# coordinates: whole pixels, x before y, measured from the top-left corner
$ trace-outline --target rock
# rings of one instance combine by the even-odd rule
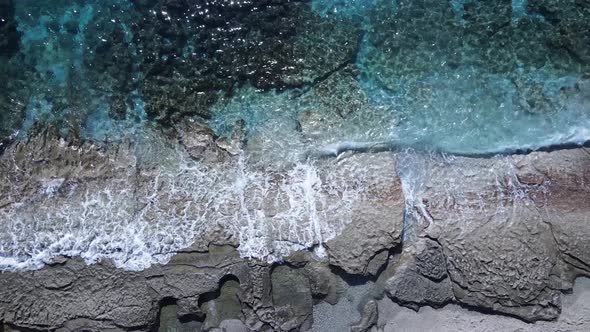
[[[212,298],[207,298],[207,296],[202,296],[201,299],[202,304],[201,309],[205,314],[206,319],[203,324],[204,329],[208,329],[222,326],[224,322],[234,321],[241,322],[241,306],[237,295],[240,289],[240,281],[236,278],[229,276],[230,277],[225,276],[220,282],[220,287],[218,291],[213,294]]]
[[[377,302],[374,300],[369,300],[363,307],[361,315],[361,321],[351,327],[351,332],[365,332],[370,330],[373,326],[377,324],[378,320],[378,311]]]
[[[249,266],[232,251],[215,249],[207,253],[193,252],[180,253],[169,264],[153,267],[142,272],[121,271],[107,261],[90,266],[78,259],[69,260],[63,265],[49,266],[39,271],[0,274],[0,281],[4,286],[0,291],[4,299],[0,301],[0,316],[6,324],[34,329],[56,329],[60,331],[124,331],[128,330],[151,331],[157,321],[161,329],[175,328],[181,331],[193,331],[197,328],[236,328],[245,329],[242,319],[240,299],[254,299],[268,305],[254,307],[255,316],[250,316],[260,325],[269,324],[278,330],[287,331],[305,329],[311,325],[312,299],[310,283],[307,277],[297,269],[281,266],[270,271],[270,266],[263,264],[262,274],[257,273],[258,265]],[[196,305],[189,310],[191,300]],[[259,298],[259,291],[266,295]],[[20,295],[8,297],[8,293]]]
[[[230,137],[225,138],[221,138],[216,141],[217,146],[221,149],[225,151],[234,156],[240,154],[241,151],[243,151],[246,138],[246,125],[244,120],[240,120],[235,123]]]
[[[452,285],[447,273],[446,268],[447,263],[442,253],[442,249],[436,242],[426,239],[421,239],[411,251],[405,251],[400,259],[400,263],[391,267],[385,275],[392,275],[385,283],[385,290],[388,296],[398,303],[416,310],[421,306],[429,305],[435,307],[440,307],[452,301],[454,299]]]
[[[386,294],[397,302],[410,307],[439,306],[452,302],[517,316],[528,321],[557,318],[560,308],[560,292],[571,288],[574,276],[590,273],[586,230],[590,192],[583,184],[590,182],[590,155],[584,148],[481,159],[458,157],[431,160],[424,184],[413,193],[415,209],[423,212],[407,219],[417,236],[401,254],[387,263],[390,252],[399,245],[404,201],[391,156],[385,153],[352,155],[336,163],[320,163],[322,183],[338,188],[340,180],[355,188],[361,199],[353,204],[352,225],[361,220],[362,231],[344,231],[325,243],[329,262],[317,260],[312,253],[291,254],[284,265],[243,259],[233,245],[197,244],[175,252],[166,265],[155,264],[141,272],[123,271],[107,260],[90,266],[79,259],[60,258],[60,262],[33,272],[8,272],[0,274],[0,316],[5,324],[18,327],[67,331],[86,330],[93,331],[150,330],[161,316],[178,328],[196,328],[204,323],[211,328],[233,327],[243,329],[237,318],[250,330],[304,330],[312,326],[314,300],[338,303],[339,281],[329,265],[357,275],[374,275],[386,266],[384,287]],[[135,174],[136,161],[122,145],[116,150],[67,143],[53,138],[47,131],[43,136],[30,138],[29,142],[14,143],[2,157],[10,156],[10,163],[0,163],[8,180],[28,175],[30,180],[9,188],[29,197],[31,206],[52,200],[39,195],[54,195],[62,200],[71,190],[70,182],[83,180],[94,187],[101,181]],[[352,329],[364,332],[377,321],[376,301],[369,299],[363,308],[363,319]],[[338,198],[325,194],[319,202],[328,207]],[[37,183],[47,178],[54,178],[40,193]],[[5,204],[10,205],[10,197],[3,197]],[[126,187],[136,182],[122,182]],[[388,216],[375,212],[376,207]],[[334,212],[334,219],[342,215]]]
[[[23,327],[55,329],[63,327],[64,331],[80,325],[90,325],[97,329],[101,326],[112,328],[116,326],[126,329],[147,326],[155,319],[156,309],[152,293],[145,280],[138,274],[119,271],[110,266],[99,265],[87,266],[78,259],[61,266],[50,267],[42,273],[16,273],[0,275],[4,286],[0,293],[4,300],[0,301],[0,316],[4,318],[4,322]],[[70,276],[68,281],[59,285],[45,279],[49,276],[66,274]],[[90,320],[103,321],[104,325],[97,322],[90,323],[82,321],[70,322],[81,317],[90,317]],[[17,293],[21,294],[17,297],[9,295]],[[40,288],[36,285],[46,285]]]
[[[76,318],[65,323],[63,327],[58,328],[56,331],[61,332],[76,332],[80,331],[97,332],[105,331],[108,332],[123,332],[128,330],[117,326],[111,322],[105,321],[96,320],[84,318]]]
[[[199,321],[191,320],[193,321],[183,321],[179,320],[178,313],[178,306],[174,304],[169,304],[167,305],[163,305],[160,310],[159,319],[158,317],[159,325],[157,331],[169,331],[171,330],[180,332],[184,332],[201,331],[203,324]]]
[[[435,238],[442,248],[455,299],[460,303],[489,309],[517,316],[530,321],[556,318],[560,311],[560,291],[571,287],[571,282],[576,275],[588,270],[587,260],[581,251],[572,251],[563,243],[578,243],[588,233],[583,230],[588,222],[587,209],[590,194],[582,184],[589,181],[590,156],[582,148],[545,153],[533,153],[528,155],[487,159],[454,158],[450,163],[440,163],[435,161],[419,197],[426,207],[426,212],[420,218],[425,226],[427,217],[433,222],[423,233]],[[461,177],[461,182],[452,181]],[[583,245],[574,245],[582,250]]]
[[[590,259],[586,240],[590,235],[586,226],[590,222],[590,218],[587,213],[590,200],[590,189],[583,184],[590,182],[590,154],[586,148],[567,151],[559,151],[548,154],[540,154],[527,159],[523,157],[514,157],[516,165],[526,165],[517,171],[518,178],[534,176],[539,182],[537,191],[530,190],[529,194],[536,207],[544,209],[542,219],[550,227],[551,233],[558,247],[562,257],[568,264],[585,271],[590,271]]]
[[[325,263],[315,262],[312,261],[306,264],[304,269],[302,269],[303,274],[307,277],[310,283],[310,287],[312,296],[316,301],[320,300],[335,305],[340,299],[341,288],[340,281]]]
[[[275,321],[267,322],[280,331],[290,331],[300,326],[303,331],[311,327],[313,306],[310,286],[309,281],[304,275],[297,270],[284,266],[279,266],[274,268],[271,274],[272,296],[272,300],[275,317]]]
[[[384,251],[390,250],[401,243],[401,237],[404,208],[404,200],[399,179],[395,177],[387,177],[379,178],[379,173],[388,174],[394,174],[396,166],[387,154],[377,154],[373,155],[355,155],[344,160],[337,171],[349,174],[356,174],[360,165],[353,161],[358,160],[371,169],[379,170],[379,172],[372,172],[371,184],[372,188],[367,194],[355,207],[353,211],[353,222],[346,227],[341,234],[326,243],[327,249],[330,259],[330,264],[342,268],[346,273],[367,275],[377,272],[382,266],[378,266],[386,261]],[[377,260],[373,261],[376,256],[380,256]]]
[[[213,332],[231,332],[248,332],[248,331],[247,327],[239,320],[234,320],[226,320],[222,321],[219,327],[219,328],[211,330]]]
[[[423,242],[424,247],[421,252],[418,253],[415,258],[415,271],[421,275],[437,282],[447,277],[446,262],[442,249],[436,242],[426,239]]]
[[[217,162],[222,160],[223,156],[221,152],[216,146],[214,133],[210,128],[203,124],[198,119],[190,118],[186,118],[175,125],[179,141],[184,147],[192,158],[196,160],[204,160],[208,162]]]
[[[15,260],[5,260],[6,264],[39,268],[56,256],[84,256],[89,263],[108,257],[119,267],[144,270],[153,263],[166,263],[172,255],[190,246],[196,251],[208,251],[210,244],[235,246],[245,256],[276,262],[295,251],[323,244],[340,234],[349,223],[370,228],[371,238],[360,244],[349,257],[344,238],[329,244],[331,256],[336,266],[358,265],[350,271],[376,272],[384,261],[384,255],[373,257],[399,241],[402,218],[401,194],[392,157],[385,153],[368,157],[354,156],[335,163],[328,159],[290,165],[284,169],[263,168],[247,163],[247,158],[235,157],[219,148],[220,142],[207,130],[196,123],[186,122],[178,126],[176,138],[157,131],[145,130],[140,141],[108,144],[103,146],[61,139],[51,128],[11,145],[0,160],[3,177],[0,187],[6,194],[0,198],[0,218],[7,221],[0,224],[0,241],[13,241],[13,235],[17,237],[19,246],[9,249]],[[236,130],[231,142],[236,149],[244,144],[243,122]],[[45,222],[36,224],[34,216],[42,210]],[[148,224],[159,226],[152,232],[138,232],[137,229],[152,229]],[[33,258],[22,253],[28,250],[39,250]],[[351,225],[346,236],[355,236]],[[14,232],[23,225],[27,225],[24,232]],[[39,243],[30,242],[30,236],[35,236]]]

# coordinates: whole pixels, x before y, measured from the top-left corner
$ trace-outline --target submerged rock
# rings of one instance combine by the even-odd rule
[[[15,57],[19,50],[21,34],[17,31],[17,23],[15,19],[15,4],[13,0],[0,0],[0,91],[3,91],[0,95],[0,155],[9,141],[16,137],[15,133],[21,126],[23,118],[25,97],[28,97],[26,89],[22,81],[26,75],[21,67],[19,67],[19,61]]]
[[[13,0],[1,0],[0,3],[0,61],[6,61],[1,57],[10,57],[18,51],[19,45],[20,34],[17,30],[17,24],[14,17],[15,12]]]
[[[145,17],[134,25],[135,39],[142,54],[142,66],[145,76],[142,90],[146,100],[146,110],[149,116],[168,125],[184,114],[194,114],[209,117],[208,108],[216,99],[218,94],[231,94],[236,87],[248,83],[260,89],[281,89],[311,84],[354,59],[359,45],[360,26],[349,20],[343,19],[322,18],[313,12],[309,6],[301,1],[276,1],[259,0],[243,2],[210,1],[206,3],[176,2],[163,1],[135,2],[137,10]]]
[[[547,45],[556,52],[556,56],[566,58],[571,57],[573,61],[577,62],[587,70],[590,65],[590,38],[586,32],[590,27],[588,20],[590,16],[590,3],[586,0],[579,0],[566,3],[562,3],[554,0],[528,0],[528,9],[530,12],[541,16],[554,26],[547,40]]]

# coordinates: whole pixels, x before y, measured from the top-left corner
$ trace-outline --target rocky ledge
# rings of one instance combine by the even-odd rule
[[[314,167],[264,171],[237,167],[244,161],[238,152],[242,147],[238,125],[232,139],[221,139],[194,123],[184,123],[192,130],[177,129],[177,136],[153,132],[142,144],[119,143],[101,147],[86,143],[64,141],[47,130],[10,145],[0,158],[0,169],[3,176],[0,213],[3,241],[13,249],[3,248],[2,266],[16,271],[0,273],[0,321],[4,331],[150,331],[163,330],[292,331],[314,329],[314,307],[323,302],[333,305],[345,300],[346,289],[360,283],[368,285],[359,305],[360,321],[350,326],[352,331],[378,330],[378,304],[387,299],[416,310],[424,306],[440,307],[450,304],[518,317],[524,321],[553,320],[560,316],[562,292],[570,290],[576,277],[590,275],[590,186],[590,151],[584,148],[480,159],[411,153],[362,153],[309,162]],[[180,171],[167,163],[162,151],[181,153],[188,160],[222,172],[209,182],[190,183],[195,164]],[[225,197],[217,192],[228,185],[224,179],[242,169],[246,178],[263,177],[265,182],[246,181],[241,191]],[[130,264],[142,253],[156,258],[144,265]],[[202,196],[194,196],[199,188],[206,188]],[[148,156],[161,156],[157,165]],[[190,229],[200,222],[210,226]],[[212,204],[211,196],[224,204]],[[30,265],[34,257],[40,265]],[[70,240],[77,235],[82,242]]]

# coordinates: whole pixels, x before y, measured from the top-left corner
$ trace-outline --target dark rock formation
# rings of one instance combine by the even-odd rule
[[[14,17],[15,13],[14,0],[0,0],[0,91],[3,91],[0,95],[0,155],[13,134],[21,125],[24,108],[24,99],[27,94],[21,81],[24,75],[22,68],[18,68],[18,61],[12,58],[19,52],[20,34],[17,30],[17,24]]]
[[[18,51],[19,45],[20,34],[17,30],[17,25],[14,18],[15,10],[13,0],[1,0],[0,3],[0,61],[5,61],[4,57],[11,57]]]
[[[358,46],[360,30],[358,26],[347,21],[321,18],[312,12],[308,5],[299,1],[279,1],[258,0],[244,2],[210,1],[205,4],[180,1],[135,1],[136,7],[143,17],[134,27],[135,39],[144,60],[142,66],[145,77],[142,90],[146,101],[146,111],[151,117],[168,124],[184,114],[195,114],[208,117],[208,106],[214,102],[218,93],[230,94],[236,85],[247,83],[263,89],[282,88],[310,84],[354,59]]]
[[[554,56],[570,57],[575,61],[581,64],[587,69],[590,64],[590,40],[587,32],[590,27],[588,20],[590,16],[590,2],[586,0],[579,0],[563,3],[553,0],[530,0],[528,3],[528,10],[532,13],[537,14],[543,17],[554,26],[547,40],[548,46],[556,51]]]
[[[236,227],[214,213],[207,216],[218,225],[199,235],[192,246],[185,249],[164,245],[167,240],[161,233],[150,243],[160,251],[153,255],[171,254],[168,264],[154,264],[141,272],[123,271],[115,266],[123,264],[119,256],[124,247],[94,247],[112,258],[90,266],[78,258],[51,257],[44,268],[33,272],[3,272],[0,276],[0,320],[8,327],[63,331],[150,330],[155,326],[194,329],[229,326],[238,329],[288,331],[308,329],[313,323],[313,305],[318,302],[339,303],[341,286],[338,275],[345,273],[378,277],[386,295],[397,302],[416,309],[423,305],[440,306],[452,302],[516,316],[525,320],[554,319],[559,313],[561,291],[570,289],[577,275],[590,275],[587,228],[590,193],[584,184],[590,182],[590,153],[582,149],[487,159],[453,158],[427,160],[429,171],[423,185],[409,196],[404,196],[392,157],[387,154],[359,154],[343,158],[335,168],[328,159],[320,172],[326,187],[315,203],[328,207],[348,194],[332,194],[340,180],[359,190],[350,214],[331,212],[336,219],[349,218],[350,223],[335,230],[334,238],[326,241],[327,257],[322,259],[310,252],[299,251],[286,256],[284,264],[242,259],[246,249],[252,250],[252,240],[268,243],[288,238],[286,233],[270,229],[266,237],[240,238],[227,228]],[[164,149],[172,143],[157,135],[146,147],[136,146],[134,154],[128,144],[115,145],[105,149],[57,139],[51,130],[24,142],[12,144],[2,157],[3,193],[0,212],[5,219],[15,207],[21,210],[20,221],[12,230],[37,225],[27,224],[26,216],[38,211],[50,216],[55,206],[66,207],[70,198],[80,203],[88,193],[110,188],[110,195],[132,187],[138,195],[133,199],[118,196],[118,224],[124,223],[120,217],[140,207],[152,224],[165,227],[165,220],[174,220],[174,215],[158,216],[154,210],[144,208],[157,202],[143,202],[153,184],[148,179],[157,175],[144,149]],[[214,136],[195,123],[186,123],[201,129],[180,131],[181,144],[196,155],[217,149]],[[183,205],[182,186],[159,182],[159,211],[169,210],[166,204]],[[351,328],[355,331],[366,331],[377,322],[377,300],[369,297],[362,305],[362,319]],[[227,154],[221,158],[207,157],[199,160],[224,170],[237,158]],[[403,212],[411,232],[403,252],[399,252]],[[97,213],[103,224],[109,217],[86,204],[86,219]],[[301,237],[313,224],[303,223],[303,227],[292,235]],[[404,210],[404,202],[407,197],[415,212]],[[230,200],[224,213],[240,206]],[[175,190],[174,200],[164,199],[171,190]],[[316,252],[321,254],[321,242],[316,242]],[[50,234],[46,228],[36,234]],[[213,153],[209,156],[221,156],[222,152]],[[174,226],[188,230],[180,223]]]
[[[454,298],[451,282],[446,271],[446,262],[441,247],[433,241],[426,239],[417,244],[414,250],[403,253],[399,263],[391,266],[385,274],[393,274],[386,282],[385,289],[388,296],[398,303],[416,310],[421,306],[427,305],[435,307],[439,307],[451,302]]]
[[[443,251],[455,298],[460,303],[514,315],[530,321],[556,318],[560,311],[559,295],[562,290],[569,289],[574,278],[589,273],[588,260],[582,250],[584,246],[579,240],[586,235],[590,194],[585,185],[590,179],[590,154],[584,149],[578,149],[486,160],[458,158],[448,162],[435,163],[426,182],[415,203],[418,210],[423,203],[424,212],[419,215],[422,225],[433,224],[423,232],[427,236],[436,239]],[[457,178],[461,178],[462,182],[453,182]]]
[[[285,266],[279,266],[274,268],[271,274],[271,281],[273,309],[277,316],[268,323],[276,325],[276,329],[280,330],[289,331],[299,327],[305,330],[311,327],[312,318],[311,314],[312,310],[312,297],[310,284],[308,279],[298,271]]]

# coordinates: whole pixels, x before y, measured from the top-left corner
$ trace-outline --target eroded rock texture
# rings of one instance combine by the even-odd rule
[[[338,161],[326,159],[317,172],[325,181],[307,204],[319,204],[309,220],[301,219],[292,233],[281,233],[279,226],[261,234],[259,229],[242,237],[232,231],[232,219],[214,216],[231,216],[231,209],[242,209],[240,201],[227,200],[224,212],[213,209],[208,220],[217,220],[215,228],[186,237],[180,242],[167,243],[167,222],[189,234],[188,224],[179,223],[174,214],[190,211],[164,208],[182,206],[182,201],[198,202],[182,196],[180,183],[146,181],[159,174],[144,148],[125,144],[106,149],[58,139],[48,130],[24,142],[14,144],[2,155],[3,174],[7,175],[2,198],[3,234],[27,241],[46,236],[61,236],[65,239],[44,251],[44,242],[11,253],[37,258],[51,265],[34,272],[5,272],[0,275],[0,320],[9,327],[64,331],[149,330],[157,325],[207,329],[228,326],[241,329],[282,331],[305,330],[313,325],[313,305],[319,301],[339,303],[343,284],[337,274],[373,276],[386,295],[398,303],[414,308],[456,303],[516,316],[529,321],[553,319],[560,315],[560,292],[571,288],[574,277],[590,273],[587,245],[590,168],[590,154],[585,148],[486,159],[424,156],[425,177],[410,195],[397,178],[394,160],[390,153],[357,154]],[[306,245],[316,246],[315,252],[297,251],[285,257],[285,264],[243,259],[260,240],[267,249],[292,237],[292,243],[304,238],[307,229],[337,221],[342,224],[329,238],[316,238]],[[194,130],[192,139],[179,132],[188,151],[200,150],[201,161],[222,169],[241,159],[218,147],[217,139],[205,130]],[[374,290],[362,306],[362,318],[352,329],[366,332],[377,320],[377,302],[369,297],[378,295]],[[167,264],[131,265],[145,270],[138,272],[124,271],[117,267],[135,259],[139,251],[170,258]],[[345,213],[330,210],[331,219],[319,212],[345,198],[340,182],[355,187],[351,210]],[[134,248],[121,237],[105,238],[119,233],[141,239],[142,233],[135,227],[144,223],[152,237],[146,237],[143,246]],[[258,205],[269,224],[278,223],[282,205]],[[84,229],[99,222],[107,227],[96,232],[60,234],[58,226]],[[409,231],[404,251],[400,251],[403,212]],[[10,266],[31,263],[17,255],[2,261]],[[277,189],[270,188],[260,199],[275,200],[276,190],[284,190],[284,184]],[[106,210],[99,202],[115,195],[118,203]],[[82,259],[54,256],[59,253],[102,262],[88,266]],[[84,236],[89,246],[67,242],[74,236]],[[157,202],[137,193],[146,190],[159,197]],[[298,246],[289,247],[291,251],[303,248],[307,242],[300,240]],[[68,199],[82,202],[78,211]],[[145,220],[121,219],[142,215]],[[163,198],[176,189],[175,198]],[[245,202],[258,196],[244,195]],[[150,148],[165,151],[151,142]],[[93,191],[101,194],[88,200]],[[149,191],[158,182],[159,190]],[[324,166],[331,177],[322,174]]]
[[[329,159],[294,165],[284,170],[261,169],[247,163],[241,147],[239,123],[231,140],[221,139],[196,122],[188,122],[178,128],[176,137],[168,139],[157,131],[145,131],[142,143],[118,143],[102,146],[61,139],[52,126],[41,130],[27,139],[12,143],[2,155],[0,171],[3,176],[0,208],[3,243],[1,262],[4,269],[36,269],[51,264],[37,272],[1,273],[4,296],[0,318],[8,326],[65,331],[92,330],[150,330],[161,316],[168,317],[175,311],[180,322],[211,329],[241,319],[250,330],[268,329],[286,332],[311,327],[314,301],[338,302],[339,284],[329,266],[333,265],[351,273],[375,275],[386,263],[390,250],[401,243],[404,199],[393,156],[389,154],[357,155],[338,161]],[[315,246],[318,257],[308,254],[288,258],[290,265],[274,264],[291,252]],[[227,278],[239,283],[239,290],[228,294],[228,287]],[[25,290],[24,296],[8,296],[20,290]],[[227,309],[233,298],[236,311]],[[253,257],[259,260],[249,261],[240,257]],[[65,258],[80,255],[84,260]],[[126,272],[120,268],[143,271]]]
[[[428,270],[448,274],[451,282],[444,287],[447,291],[452,285],[452,294],[459,303],[514,315],[526,320],[553,319],[560,315],[560,291],[571,288],[571,281],[578,275],[588,275],[589,268],[582,238],[587,238],[589,195],[587,184],[590,179],[590,154],[585,148],[547,153],[535,153],[525,156],[499,157],[488,159],[453,158],[434,162],[429,170],[427,178],[414,203],[417,220],[426,228],[420,233],[426,246],[432,245],[428,261],[435,266]],[[403,295],[402,302],[411,302],[424,298],[426,302],[443,303],[452,297],[440,297],[439,282],[436,289],[430,287],[424,296],[423,287],[414,287],[415,294]],[[433,279],[422,272],[407,278],[411,281],[397,275],[390,280],[390,295],[399,300],[408,287],[399,286],[399,282],[414,283]],[[419,250],[410,270],[414,275],[424,263]],[[442,248],[444,264],[436,252]]]
[[[205,250],[210,243],[237,245],[242,255],[274,262],[294,251],[328,243],[328,255],[343,268],[355,272],[374,273],[384,261],[371,262],[376,255],[400,243],[403,201],[394,158],[390,154],[357,155],[338,162],[327,160],[298,163],[285,169],[272,169],[249,164],[245,155],[227,152],[235,148],[239,152],[239,134],[229,143],[194,124],[179,128],[180,144],[155,132],[147,131],[140,142],[99,146],[62,139],[50,128],[14,144],[3,154],[0,169],[3,175],[0,213],[3,242],[12,244],[4,250],[9,255],[0,262],[4,268],[13,269],[32,267],[50,261],[56,255],[81,256],[89,262],[105,257],[112,258],[117,266],[133,269],[143,269],[153,262],[164,262],[177,251],[192,245],[195,250]],[[362,226],[371,237],[356,239],[356,230]],[[358,245],[352,253],[346,248],[350,240]],[[198,153],[200,158],[190,157]]]

